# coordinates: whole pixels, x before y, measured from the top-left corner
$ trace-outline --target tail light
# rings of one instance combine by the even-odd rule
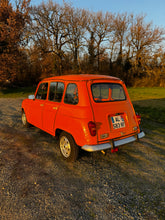
[[[91,136],[96,136],[96,124],[94,122],[90,121],[88,124],[89,129]]]
[[[136,117],[138,121],[139,126],[141,122],[141,116],[137,113],[136,112]]]

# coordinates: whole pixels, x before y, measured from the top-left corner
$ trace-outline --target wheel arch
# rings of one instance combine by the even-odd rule
[[[61,133],[64,132],[68,133],[70,135],[71,135],[75,142],[77,144],[75,139],[72,133],[70,133],[71,132],[63,129],[57,128],[56,128],[55,132],[55,136],[58,140],[59,138]]]

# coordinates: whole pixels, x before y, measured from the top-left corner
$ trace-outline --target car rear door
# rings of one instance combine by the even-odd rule
[[[94,81],[91,83],[89,83],[89,89],[91,92],[91,99],[92,99],[91,103],[92,105],[97,132],[97,137],[99,142],[122,137],[122,136],[126,136],[131,134],[134,133],[137,128],[137,125],[133,108],[128,97],[127,96],[124,87],[120,82],[122,81],[116,82],[117,81],[111,82],[103,81],[97,82],[99,81]]]
[[[53,81],[54,82],[50,82],[49,88],[49,92],[48,99],[45,101],[43,115],[43,130],[44,130],[53,135],[55,135],[54,131],[55,121],[56,115],[58,110],[60,106],[63,95],[64,88],[64,84],[63,82]]]

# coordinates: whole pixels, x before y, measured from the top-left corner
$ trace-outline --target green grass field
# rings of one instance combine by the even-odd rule
[[[128,88],[128,91],[136,112],[140,113],[142,117],[142,118],[147,119],[161,123],[165,124],[165,88],[161,88],[157,87],[149,88],[143,87],[145,88]],[[24,98],[28,97],[29,94],[34,94],[36,88],[34,87],[28,87],[26,88],[22,88],[6,89],[0,90],[0,98]]]
[[[135,110],[136,111],[141,114],[142,118],[161,123],[165,124],[165,88],[129,88],[128,90],[129,94],[134,106]]]

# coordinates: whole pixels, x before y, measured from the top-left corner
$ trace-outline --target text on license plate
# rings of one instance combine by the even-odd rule
[[[125,127],[125,124],[123,116],[119,115],[117,116],[115,116],[111,117],[112,125],[113,125],[113,129],[116,129]]]

